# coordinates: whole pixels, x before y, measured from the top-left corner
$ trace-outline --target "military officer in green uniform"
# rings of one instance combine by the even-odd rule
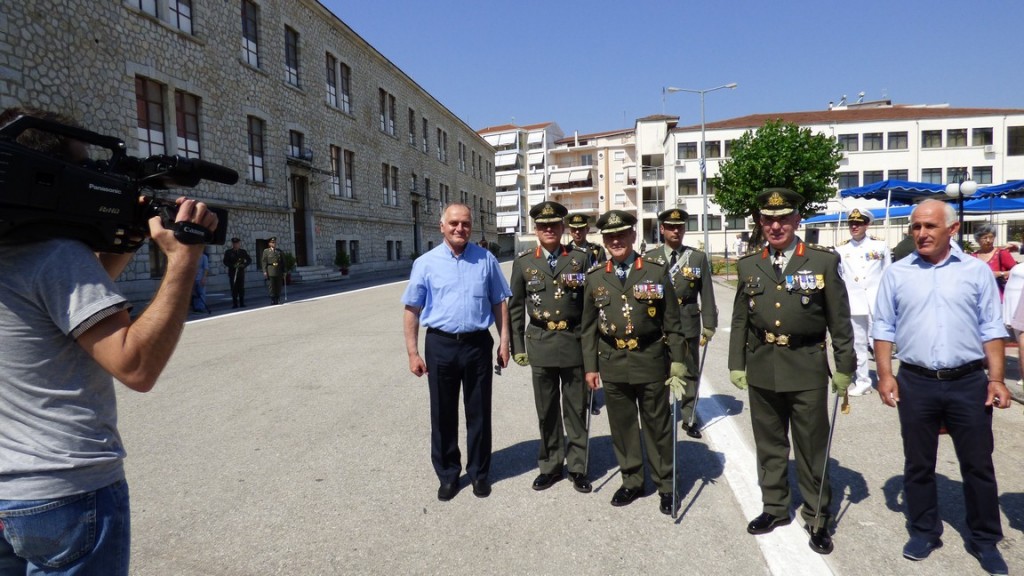
[[[271,237],[268,241],[268,247],[262,252],[261,263],[265,279],[267,279],[269,283],[268,289],[271,300],[271,304],[276,305],[280,303],[280,296],[285,274],[285,264],[284,253],[277,248],[277,237]]]
[[[694,408],[697,391],[697,383],[700,345],[705,345],[714,336],[718,320],[710,265],[706,253],[683,244],[688,215],[683,209],[673,208],[661,212],[658,217],[664,244],[647,251],[645,259],[667,266],[680,309],[683,332],[686,342],[686,353],[685,362],[688,376],[685,395],[679,399],[683,429],[696,437],[700,437],[700,425],[695,418],[692,431],[689,424]]]
[[[595,390],[603,384],[614,452],[622,474],[622,484],[611,500],[613,506],[627,506],[643,492],[644,479],[642,446],[646,447],[647,459],[652,478],[660,494],[660,511],[669,515],[674,507],[672,467],[673,445],[667,385],[679,396],[685,386],[684,339],[678,304],[665,266],[644,260],[634,250],[636,217],[624,211],[613,210],[601,215],[597,224],[611,259],[590,269],[585,282],[582,339],[585,376],[590,389]],[[666,354],[671,361],[670,372],[666,374]]]
[[[589,259],[587,268],[607,260],[607,256],[604,248],[598,244],[589,242],[587,238],[590,228],[589,218],[584,214],[572,214],[567,220],[570,235],[573,239],[568,245],[570,249],[577,248],[582,250],[587,253]]]
[[[732,383],[742,390],[749,384],[749,403],[758,464],[758,478],[762,493],[763,513],[749,523],[747,529],[750,534],[764,534],[789,522],[790,490],[787,476],[790,443],[787,431],[792,428],[799,488],[804,501],[800,512],[811,534],[810,546],[818,553],[827,554],[834,549],[829,529],[830,486],[822,476],[827,459],[829,370],[826,346],[826,332],[830,333],[836,370],[832,387],[837,394],[843,394],[850,383],[856,365],[847,289],[839,273],[839,258],[833,251],[803,243],[796,235],[803,198],[796,192],[782,188],[768,188],[756,197],[761,213],[760,224],[768,246],[738,261],[738,282],[731,327],[728,365]]]
[[[534,206],[529,213],[535,224],[539,245],[518,255],[513,263],[510,282],[512,293],[509,308],[512,336],[511,341],[513,360],[521,366],[531,365],[535,404],[540,428],[538,459],[539,474],[532,484],[533,490],[544,490],[562,478],[564,463],[576,491],[590,493],[593,487],[587,478],[586,462],[587,434],[585,423],[587,391],[584,379],[580,337],[585,273],[588,266],[588,255],[581,250],[569,248],[561,244],[567,209],[559,203],[546,201]]]

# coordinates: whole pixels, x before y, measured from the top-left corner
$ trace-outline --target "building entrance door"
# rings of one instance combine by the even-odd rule
[[[421,243],[422,225],[420,218],[419,201],[412,201],[412,213],[414,225],[414,251],[417,256],[422,254]]]

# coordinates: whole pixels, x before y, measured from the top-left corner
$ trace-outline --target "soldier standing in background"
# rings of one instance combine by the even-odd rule
[[[587,238],[590,228],[589,218],[584,214],[572,214],[567,220],[570,235],[573,239],[568,245],[569,249],[579,249],[588,254],[588,264],[585,269],[606,261],[607,257],[605,250],[601,245],[589,242]],[[600,415],[601,396],[600,391],[590,391],[594,399],[590,402],[592,415]]]
[[[285,274],[285,263],[284,254],[281,250],[277,249],[277,237],[271,237],[268,241],[268,247],[263,251],[261,260],[264,276],[269,282],[268,290],[271,300],[271,304],[276,305],[280,303],[280,296]]]
[[[718,320],[710,265],[706,253],[683,244],[688,215],[684,210],[673,208],[659,213],[660,230],[665,243],[649,251],[644,257],[667,267],[679,306],[684,336],[686,340],[686,351],[685,362],[688,376],[686,380],[686,393],[679,399],[683,429],[699,436],[699,432],[692,432],[689,424],[694,408],[698,387],[699,351],[700,345],[706,345],[714,335]],[[700,431],[700,424],[694,419],[693,430]]]
[[[536,249],[523,252],[513,262],[510,282],[512,293],[509,309],[512,332],[511,337],[513,360],[521,366],[531,366],[534,396],[540,431],[538,458],[539,474],[531,486],[535,490],[545,490],[563,477],[563,462],[577,492],[588,493],[592,490],[586,471],[587,432],[585,425],[587,391],[584,379],[580,338],[585,272],[588,267],[588,254],[579,249],[570,249],[561,245],[567,209],[559,203],[547,201],[536,205],[530,211],[540,245]]]
[[[232,247],[224,253],[223,263],[228,270],[230,290],[233,304],[231,308],[245,307],[244,299],[245,297],[245,270],[251,263],[251,259],[246,250],[241,247],[241,240],[237,236],[231,239]]]

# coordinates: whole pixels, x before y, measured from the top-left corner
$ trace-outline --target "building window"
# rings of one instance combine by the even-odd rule
[[[424,177],[424,195],[425,199],[424,212],[427,214],[431,213],[430,207],[432,198],[431,197],[431,183],[430,178]]]
[[[387,253],[387,260],[390,261],[395,260],[395,252],[394,254],[395,246],[395,242],[391,240],[386,241]]]
[[[341,196],[342,188],[342,165],[341,150],[338,146],[331,145],[329,149],[330,159],[330,174],[332,195],[337,196]]]
[[[437,159],[444,163],[448,163],[447,132],[439,128],[436,129],[437,139]]]
[[[946,135],[947,147],[967,147],[967,129],[948,129]]]
[[[962,175],[966,178],[968,174],[967,173],[967,167],[948,167],[946,173],[946,182],[956,182],[958,178]]]
[[[242,38],[242,59],[248,64],[257,68],[260,66],[259,57],[259,35],[258,30],[259,10],[257,6],[249,0],[242,0],[242,8],[241,12],[243,33]]]
[[[354,198],[354,152],[346,149],[343,154],[344,160],[344,174],[343,172],[344,188],[343,197],[348,198]]]
[[[168,5],[170,21],[173,26],[188,34],[193,34],[192,21],[192,0],[169,0]]]
[[[1007,147],[1006,152],[1007,156],[1020,156],[1024,155],[1024,126],[1012,126],[1007,128]]]
[[[299,68],[299,34],[294,29],[285,26],[285,78],[287,83],[296,87],[300,87]]]
[[[351,113],[352,109],[351,94],[351,71],[350,67],[343,63],[339,64],[341,88],[341,109],[347,113]]]
[[[678,196],[695,196],[699,194],[697,179],[684,179],[678,181]]]
[[[383,204],[389,206],[398,206],[398,167],[383,163],[382,166],[382,196]]]
[[[922,148],[940,148],[942,145],[942,130],[927,130],[922,132]]]
[[[922,176],[921,180],[925,183],[938,184],[943,184],[942,172],[942,168],[927,168],[922,170],[921,174]]]
[[[840,146],[840,150],[851,152],[858,151],[859,149],[859,134],[842,134],[838,136],[838,142]]]
[[[909,174],[908,170],[888,170],[888,179],[893,180],[909,181]]]
[[[697,215],[689,215],[687,221],[687,231],[696,231],[700,230],[700,217]]]
[[[618,162],[625,162],[626,158],[626,150],[616,150],[612,155],[612,159]]]
[[[136,77],[135,81],[136,91],[137,119],[137,135],[139,142],[138,153],[143,157],[165,153],[165,123],[164,119],[165,103],[164,96],[165,86],[150,79],[140,77]]]
[[[883,175],[883,171],[880,170],[876,171],[863,171],[863,185],[867,185],[879,182],[884,179]]]
[[[477,155],[474,149],[471,153],[471,163],[470,163],[472,170],[472,174],[474,178],[478,178],[478,162]]]
[[[732,148],[734,140],[726,140],[724,144],[724,157],[731,158],[732,154]]]
[[[883,137],[882,133],[865,133],[863,136],[863,151],[874,151],[883,150]]]
[[[722,229],[722,217],[719,215],[708,215],[708,231],[717,231]]]
[[[616,183],[625,183],[625,173],[623,172],[615,172],[614,175],[614,180],[612,180]]]
[[[395,126],[395,121],[396,101],[395,96],[390,94],[383,89],[379,89],[379,127],[381,131],[392,136],[396,135]]]
[[[395,259],[397,260],[401,260],[402,258],[402,241],[395,241]]]
[[[837,174],[838,178],[838,186],[840,190],[858,187],[860,185],[859,180],[859,172],[841,172]]]
[[[144,12],[151,15],[156,16],[158,15],[156,0],[135,0],[134,5]]]
[[[582,154],[580,157],[580,166],[591,166],[594,164],[593,159],[593,154]]]
[[[182,91],[175,91],[176,111],[177,141],[177,154],[189,158],[200,158],[199,110],[200,102],[198,97]]]
[[[993,170],[991,166],[976,166],[972,168],[971,176],[972,174],[972,180],[979,184],[983,184],[987,185],[993,183]]]
[[[414,147],[417,145],[416,134],[416,121],[415,112],[412,108],[408,108],[408,139],[409,145]]]
[[[698,145],[694,142],[685,142],[677,144],[677,157],[680,159],[697,159],[697,151]]]
[[[327,103],[331,106],[338,107],[338,95],[337,72],[337,61],[335,57],[327,52],[325,61],[326,75]]]
[[[993,144],[993,128],[974,128],[972,131],[972,146],[984,146]]]
[[[721,148],[720,141],[705,141],[705,158],[721,158]]]
[[[289,150],[288,154],[291,158],[304,159],[304,133],[292,130],[289,133]]]
[[[264,139],[265,125],[263,120],[249,115],[248,120],[249,175],[249,179],[254,182],[265,182],[264,161]]]
[[[349,243],[349,251],[348,253],[352,264],[360,263],[359,248],[359,241],[355,240],[351,240]]]
[[[734,230],[738,230],[746,228],[746,220],[744,216],[740,216],[726,215],[726,222],[728,229]]]
[[[418,185],[418,178],[416,173],[411,173],[410,178],[410,192],[414,194],[419,194]]]
[[[428,121],[426,118],[422,118],[422,153],[429,153],[429,142]]]
[[[890,132],[888,135],[888,150],[895,150],[908,149],[908,132]]]
[[[459,171],[466,173],[466,147],[460,140],[457,144],[458,156]]]

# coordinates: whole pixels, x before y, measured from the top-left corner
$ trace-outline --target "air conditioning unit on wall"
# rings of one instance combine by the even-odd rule
[[[985,145],[983,149],[985,154],[990,154],[995,152],[994,147],[993,145]]]

